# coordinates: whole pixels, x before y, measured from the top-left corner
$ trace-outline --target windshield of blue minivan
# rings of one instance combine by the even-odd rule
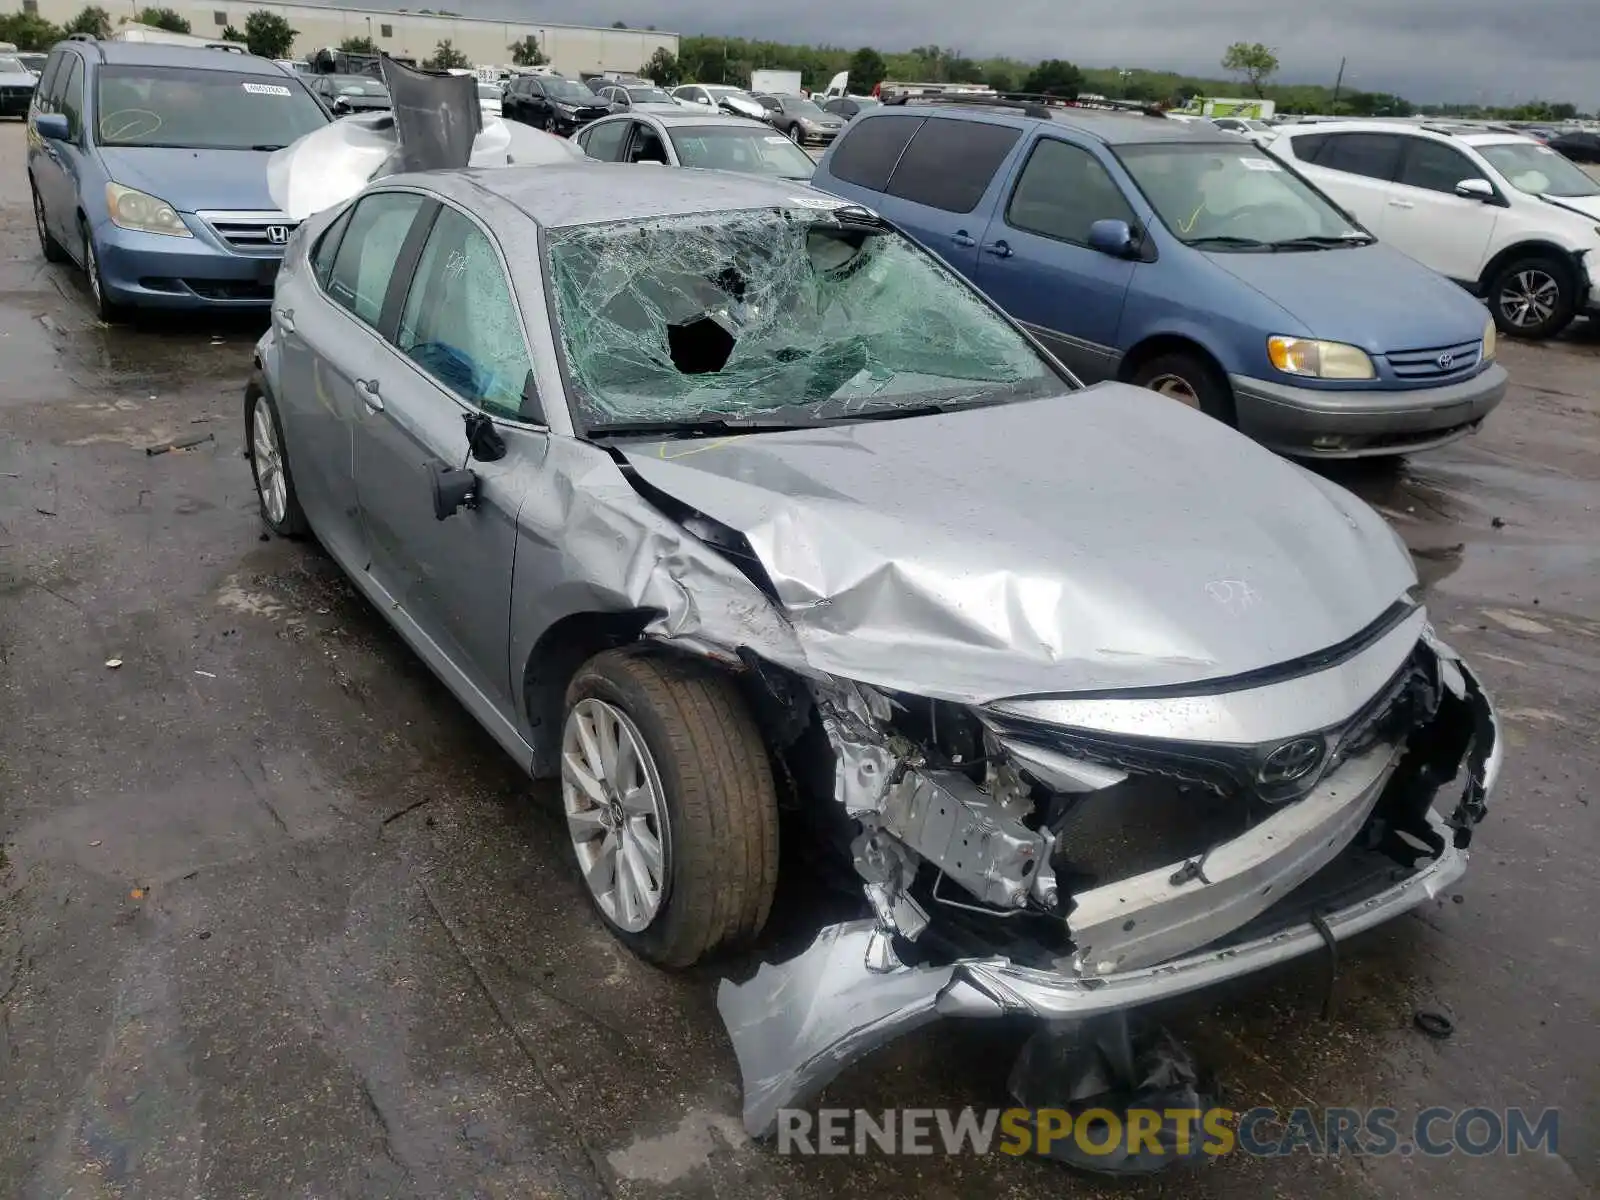
[[[1480,144],[1474,147],[1512,186],[1525,193],[1569,198],[1600,195],[1600,185],[1571,161],[1550,147],[1526,141]]]
[[[1204,250],[1241,251],[1311,250],[1369,243],[1373,239],[1303,180],[1272,157],[1253,147],[1165,143],[1116,147],[1116,153],[1166,227],[1182,241]]]
[[[220,70],[108,64],[99,68],[95,104],[96,141],[104,147],[163,147],[197,150],[277,149],[326,124],[329,118],[298,81],[283,74],[273,77]]]
[[[1071,386],[1045,362],[1028,341],[940,263],[892,230],[852,231],[823,210],[765,209],[577,226],[547,235],[555,331],[574,389],[580,422],[590,434],[632,425],[687,426],[736,419],[814,423],[871,419],[936,406],[942,410],[1058,394]]]

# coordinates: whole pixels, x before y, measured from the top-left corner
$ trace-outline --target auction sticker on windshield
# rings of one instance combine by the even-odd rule
[[[241,85],[247,93],[259,95],[268,95],[288,97],[293,93],[286,86],[270,84],[261,84],[246,82]]]
[[[769,135],[764,138],[767,143],[774,144],[786,144],[789,140],[788,138],[780,135]]]
[[[790,196],[788,201],[796,206],[808,209],[823,210],[829,210],[851,206],[850,202],[845,200],[819,196],[811,197],[798,197]],[[788,140],[780,137],[772,140],[783,142]]]
[[[1276,172],[1282,169],[1279,164],[1263,158],[1241,158],[1240,161],[1244,167],[1250,170]]]

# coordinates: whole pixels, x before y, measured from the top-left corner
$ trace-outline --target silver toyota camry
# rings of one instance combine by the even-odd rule
[[[1457,879],[1501,765],[1497,720],[1478,680],[1430,627],[1406,549],[1378,515],[1348,493],[1198,413],[1126,384],[1082,386],[981,295],[871,212],[786,182],[608,163],[393,174],[301,224],[291,239],[243,408],[248,448],[266,525],[287,537],[311,533],[504,748],[536,778],[559,779],[579,888],[615,937],[651,963],[679,969],[760,940],[779,881],[779,836],[807,843],[783,860],[839,884],[853,908],[817,918],[802,951],[722,985],[718,1002],[742,1066],[747,1127],[759,1135],[861,1053],[934,1017],[1028,1015],[1049,1023],[1121,1012],[1319,949],[1430,900]]]

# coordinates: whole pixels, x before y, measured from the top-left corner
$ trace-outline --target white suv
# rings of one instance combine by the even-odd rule
[[[1486,299],[1501,330],[1516,337],[1545,338],[1562,331],[1577,314],[1600,315],[1600,185],[1558,152],[1528,137],[1462,124],[1415,124],[1392,121],[1333,121],[1280,127],[1270,151],[1292,163],[1380,239]]]

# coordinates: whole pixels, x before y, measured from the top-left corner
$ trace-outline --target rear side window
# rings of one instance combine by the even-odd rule
[[[1483,178],[1481,173],[1465,155],[1450,146],[1421,137],[1408,137],[1405,159],[1398,180],[1401,184],[1440,192],[1453,194],[1457,185],[1464,180]]]
[[[890,195],[953,213],[969,213],[974,209],[988,187],[995,172],[1020,137],[1020,129],[978,122],[942,118],[927,120],[911,140],[895,169],[886,190]]]
[[[326,291],[332,300],[375,329],[379,324],[393,269],[423,198],[413,193],[379,193],[361,200],[356,206],[338,247]]]
[[[619,120],[595,126],[580,141],[580,145],[591,157],[604,161],[617,161],[625,137],[629,130],[629,122]]]
[[[1120,219],[1134,226],[1136,218],[1122,192],[1101,163],[1083,148],[1051,138],[1040,139],[1028,157],[1006,212],[1007,221],[1012,227],[1061,240],[1087,245],[1090,225],[1100,219]]]
[[[1326,168],[1360,176],[1389,181],[1395,178],[1402,148],[1402,139],[1397,135],[1362,133],[1330,134],[1315,159],[1316,165]]]
[[[834,149],[828,169],[839,180],[880,192],[884,191],[899,159],[914,135],[926,121],[896,117],[865,120],[851,125]]]
[[[351,220],[354,210],[353,206],[338,217],[319,239],[311,254],[311,261],[313,273],[319,285],[325,289],[328,287],[332,270],[342,237]]]
[[[1328,134],[1316,134],[1314,135],[1296,136],[1288,139],[1288,143],[1292,148],[1294,156],[1305,162],[1318,162],[1318,156],[1328,140]]]

